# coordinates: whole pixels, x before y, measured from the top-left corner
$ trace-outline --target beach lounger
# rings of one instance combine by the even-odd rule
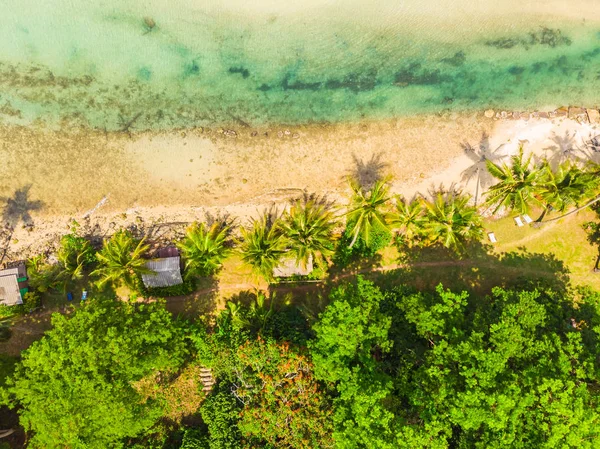
[[[529,215],[525,214],[522,217],[526,224],[531,224],[533,221],[530,217]]]
[[[496,243],[497,241],[497,240],[495,236],[494,232],[490,232],[487,234],[489,239],[491,243]]]
[[[522,221],[520,216],[516,216],[518,217],[514,217],[515,224],[519,227],[525,226],[524,225],[523,221]]]

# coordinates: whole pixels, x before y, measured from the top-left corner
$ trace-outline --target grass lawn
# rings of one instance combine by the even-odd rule
[[[587,235],[582,227],[583,223],[597,220],[596,212],[585,210],[560,220],[544,224],[540,229],[529,226],[517,227],[514,223],[513,219],[509,217],[486,223],[486,228],[495,233],[499,243],[494,245],[494,253],[500,253],[526,250],[531,253],[553,254],[566,265],[573,285],[588,285],[600,290],[600,273],[594,273],[593,269],[598,255],[598,248],[590,244],[587,240]]]

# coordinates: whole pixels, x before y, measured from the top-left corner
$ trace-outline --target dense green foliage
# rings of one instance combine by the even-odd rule
[[[133,383],[154,372],[174,370],[183,362],[185,350],[181,333],[161,303],[143,304],[131,304],[117,300],[96,298],[77,310],[71,317],[55,314],[52,319],[53,329],[24,352],[8,388],[12,400],[23,407],[19,411],[23,428],[32,432],[31,447],[56,448],[60,447],[93,448],[120,447],[120,441],[125,437],[133,437],[146,430],[162,415],[161,402],[150,400],[143,402]]]
[[[345,287],[334,294],[333,301],[315,327],[317,336],[312,345],[316,377],[335,383],[338,394],[335,403],[336,447],[482,447],[596,447],[599,438],[597,336],[599,295],[585,292],[580,309],[573,308],[572,299],[552,291],[540,290],[506,291],[498,288],[487,298],[471,298],[466,293],[456,294],[438,288],[436,294],[415,293],[398,290],[384,294],[367,282],[360,280],[355,287]]]

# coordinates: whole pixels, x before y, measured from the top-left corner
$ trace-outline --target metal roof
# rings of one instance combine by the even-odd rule
[[[18,274],[18,268],[12,268],[10,269],[0,271],[0,304],[10,305],[17,305],[23,303],[17,278]]]
[[[309,274],[313,271],[313,263],[312,256],[310,256],[305,268],[302,263],[298,263],[295,258],[287,258],[282,261],[273,271],[274,277],[290,277],[295,275],[300,276],[305,276]]]
[[[154,259],[150,260],[146,263],[146,267],[155,273],[149,274],[142,274],[142,279],[145,286],[149,288],[173,286],[174,285],[182,284],[183,280],[181,276],[180,265],[180,257],[168,257],[166,258]]]

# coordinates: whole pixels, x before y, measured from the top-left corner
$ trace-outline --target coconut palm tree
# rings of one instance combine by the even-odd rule
[[[487,161],[495,163],[507,156],[498,153],[503,148],[503,144],[492,150],[489,143],[489,136],[484,133],[480,142],[476,148],[465,142],[462,146],[465,153],[472,163],[462,174],[462,179],[466,184],[476,177],[476,189],[474,199],[475,207],[477,205],[479,194],[479,188],[484,189],[490,186],[493,182],[493,178],[487,170]]]
[[[598,177],[591,172],[587,172],[581,169],[574,164],[568,161],[560,164],[554,171],[547,160],[542,164],[540,181],[537,193],[543,204],[543,210],[540,216],[536,221],[541,222],[547,213],[552,208],[562,213],[572,207],[578,207],[580,203],[593,196],[597,190],[599,185]]]
[[[279,220],[270,212],[265,212],[259,220],[253,220],[249,228],[242,227],[240,231],[242,235],[239,248],[242,260],[251,267],[254,273],[263,277],[270,283],[273,279],[273,269],[277,267],[286,251],[286,242],[280,226]]]
[[[217,272],[222,266],[224,260],[230,252],[229,243],[229,237],[231,230],[230,226],[224,224],[219,222],[214,222],[208,229],[204,224],[194,223],[188,228],[185,236],[181,241],[177,242],[177,246],[180,250],[185,263],[185,277],[198,276],[208,276]]]
[[[319,260],[333,253],[332,244],[334,230],[337,224],[333,213],[329,210],[330,206],[325,198],[321,198],[315,195],[304,194],[304,196],[292,202],[290,209],[285,213],[281,224],[281,229],[288,241],[288,248],[299,263],[306,267],[310,260]]]
[[[410,202],[401,197],[396,197],[395,209],[389,216],[388,222],[390,227],[399,231],[399,236],[410,248],[419,240],[422,235],[427,219],[425,215],[425,208],[422,199],[418,198],[413,198]]]
[[[83,278],[84,276],[85,267],[95,261],[95,256],[93,248],[85,238],[70,234],[61,237],[60,247],[57,253],[58,265],[55,280],[56,285],[65,293],[69,286],[74,282]]]
[[[516,210],[520,213],[527,213],[532,204],[541,204],[536,194],[541,178],[541,173],[538,167],[532,167],[532,156],[524,157],[522,145],[519,149],[519,153],[510,157],[511,162],[510,165],[503,163],[501,166],[490,161],[486,162],[487,168],[491,175],[500,181],[490,187],[486,194],[486,205],[494,208],[494,214],[503,206],[512,210]]]
[[[437,192],[433,200],[424,202],[426,210],[426,221],[424,230],[430,243],[434,244],[438,243],[459,253],[463,250],[465,241],[480,239],[483,235],[483,231],[482,218],[477,212],[476,208],[468,204],[470,197],[456,192]]]
[[[138,241],[127,231],[121,230],[114,234],[109,240],[105,240],[101,251],[96,254],[100,266],[90,274],[99,278],[98,285],[101,287],[109,283],[115,286],[125,285],[132,289],[136,289],[140,275],[153,273],[146,266],[146,262],[143,258],[144,254],[148,251],[149,245],[144,244],[144,240]]]
[[[355,180],[351,178],[350,183],[353,193],[350,204],[346,213],[347,218],[347,222],[351,227],[352,240],[348,248],[352,248],[360,235],[366,246],[370,246],[371,235],[374,230],[379,229],[387,229],[387,222],[389,217],[389,213],[387,209],[390,198],[389,193],[389,188],[385,180],[380,180],[375,182],[370,190],[367,191]]]

